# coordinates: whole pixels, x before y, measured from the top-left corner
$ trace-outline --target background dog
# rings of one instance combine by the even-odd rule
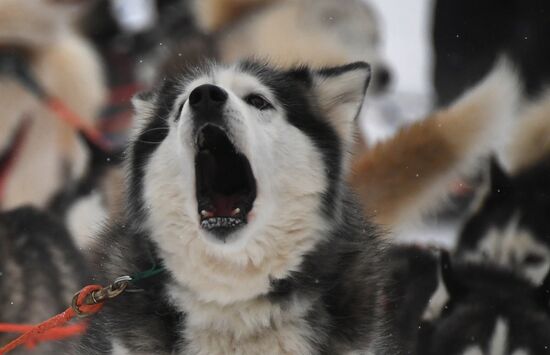
[[[457,248],[457,254],[472,261],[493,263],[519,272],[535,283],[540,283],[550,268],[550,225],[547,219],[547,212],[549,208],[550,184],[550,125],[549,96],[546,94],[535,100],[527,103],[518,118],[509,143],[497,158],[493,158],[490,165],[488,183],[479,194],[479,201],[472,210],[462,229]]]
[[[101,67],[97,57],[84,38],[77,33],[72,22],[82,5],[76,2],[17,0],[5,0],[0,5],[0,57],[16,54],[28,64],[29,69],[50,94],[60,98],[73,110],[93,124],[105,97]],[[0,203],[4,210],[28,204],[38,207],[45,207],[56,192],[62,189],[66,182],[81,177],[86,171],[88,155],[87,149],[73,129],[60,120],[25,88],[11,70],[3,66],[0,76],[0,154],[7,156],[16,150],[14,144],[20,142],[17,152],[17,158],[4,178]],[[25,125],[24,134],[19,139],[15,136]],[[0,170],[8,170],[3,165]]]
[[[64,226],[52,215],[31,207],[24,207],[0,214],[0,313],[2,317],[2,323],[33,324],[41,322],[55,314],[64,311],[70,303],[75,291],[81,288],[88,281],[89,273],[83,257],[74,244],[70,235]],[[59,354],[62,350],[59,343],[40,344],[35,350],[41,354]],[[4,333],[0,337],[2,346],[17,335]],[[17,354],[28,353],[28,350],[22,349]]]
[[[448,297],[442,308],[439,316],[419,327],[419,341],[418,354],[484,354],[513,355],[524,354],[531,355],[548,353],[547,334],[550,325],[549,306],[550,277],[546,275],[546,281],[538,287],[512,272],[488,265],[482,265],[458,262],[452,262],[448,254],[444,253],[441,259],[441,282],[447,293]]]
[[[383,92],[390,83],[391,74],[381,52],[380,31],[375,11],[362,0],[347,0],[336,2],[328,0],[306,0],[294,1],[282,0],[244,1],[208,0],[193,2],[198,25],[206,32],[215,36],[215,47],[220,60],[228,63],[249,58],[259,58],[268,60],[272,63],[287,68],[301,64],[305,64],[313,68],[341,65],[360,60],[368,62],[372,66],[373,76],[369,91],[371,93]]]

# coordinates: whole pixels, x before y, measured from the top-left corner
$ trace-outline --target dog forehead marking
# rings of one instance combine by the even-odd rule
[[[483,261],[487,257],[499,265],[507,267],[520,268],[520,271],[532,281],[537,284],[541,282],[550,267],[550,251],[543,243],[539,242],[531,232],[519,225],[520,215],[517,211],[506,225],[500,228],[494,227],[490,228],[484,236],[479,240],[476,251],[464,255],[468,260],[477,261]],[[524,265],[520,262],[529,254],[534,254],[543,257],[544,261],[537,265]]]
[[[508,325],[504,319],[498,318],[496,322],[494,330],[490,342],[488,355],[505,355],[507,350],[508,342],[508,337],[509,329]]]
[[[273,100],[273,94],[265,84],[261,82],[257,76],[251,74],[238,69],[234,67],[222,68],[215,74],[215,83],[222,87],[230,90],[238,96],[243,96],[252,93],[258,93],[264,95],[267,99]]]

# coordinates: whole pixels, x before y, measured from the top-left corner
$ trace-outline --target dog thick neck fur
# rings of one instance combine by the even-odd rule
[[[344,181],[349,151],[353,143],[354,122],[362,103],[369,77],[369,67],[362,62],[314,72],[306,68],[280,72],[262,64],[244,63],[229,67],[210,65],[186,74],[181,79],[166,81],[160,89],[135,100],[139,123],[128,151],[128,217],[120,237],[108,231],[102,241],[111,247],[99,251],[108,277],[147,265],[141,245],[149,250],[167,270],[166,275],[152,282],[152,288],[160,288],[165,305],[176,320],[156,319],[165,335],[176,332],[175,339],[166,340],[165,349],[186,354],[265,353],[304,354],[369,349],[377,326],[378,262],[381,250],[374,231],[365,225]],[[124,347],[132,351],[146,349],[157,341],[143,341],[139,348],[128,341],[127,326],[122,324],[117,348]],[[111,318],[106,311],[108,322],[137,316],[119,314]],[[146,302],[147,293],[130,297],[144,298],[133,303]],[[148,319],[142,327],[144,331],[155,321]]]

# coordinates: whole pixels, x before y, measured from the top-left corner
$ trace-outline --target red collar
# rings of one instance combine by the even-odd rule
[[[6,191],[7,182],[10,175],[16,165],[16,163],[21,154],[23,144],[30,127],[30,120],[24,117],[16,131],[12,136],[11,140],[7,147],[0,153],[0,206]]]

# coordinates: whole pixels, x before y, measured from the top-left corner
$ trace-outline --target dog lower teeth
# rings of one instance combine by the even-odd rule
[[[241,212],[240,208],[235,208],[232,212],[232,216],[234,216],[240,213]]]
[[[244,223],[242,219],[230,217],[212,217],[201,221],[201,227],[205,229],[224,228],[233,228],[241,225]]]
[[[214,216],[213,212],[210,212],[205,210],[201,210],[201,212],[200,213],[203,218],[213,217]]]

